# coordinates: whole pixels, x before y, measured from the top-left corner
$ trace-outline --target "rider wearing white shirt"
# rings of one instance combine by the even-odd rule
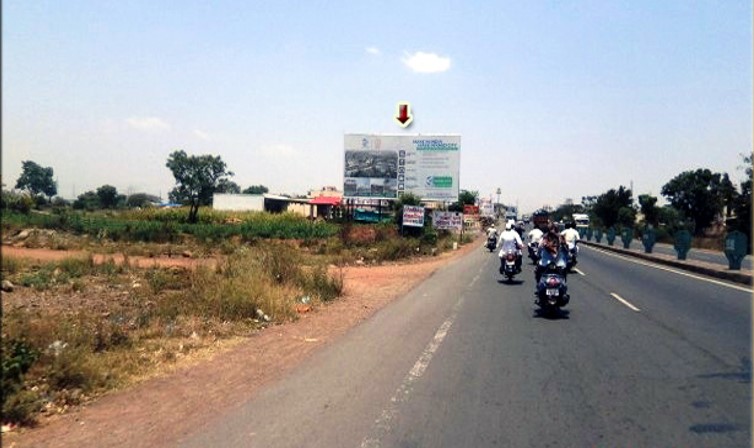
[[[534,244],[538,246],[540,241],[544,234],[542,230],[537,227],[533,228],[528,234],[530,244]]]
[[[561,232],[561,236],[562,235],[569,250],[573,250],[574,248],[578,251],[576,244],[580,239],[579,233],[574,227],[573,223],[566,224],[566,229]]]
[[[507,223],[504,232],[501,233],[498,241],[498,245],[502,245],[499,255],[501,262],[501,269],[503,265],[505,254],[509,251],[515,251],[517,255],[516,264],[517,271],[521,271],[521,258],[522,260],[521,250],[523,243],[518,233],[513,229],[513,225],[511,223]]]

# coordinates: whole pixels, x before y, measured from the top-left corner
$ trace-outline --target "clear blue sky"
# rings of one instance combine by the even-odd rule
[[[70,197],[109,182],[123,192],[167,193],[174,181],[164,162],[172,150],[222,155],[241,187],[262,183],[275,192],[299,193],[324,185],[342,186],[343,133],[461,133],[461,186],[488,195],[501,186],[503,203],[518,200],[523,211],[603,192],[633,180],[636,193],[659,193],[661,186],[681,171],[702,167],[729,172],[736,181],[743,177],[739,154],[752,150],[752,1],[670,1],[490,2],[110,1],[7,1],[3,1],[2,180],[13,187],[23,159],[54,167],[61,196]],[[405,132],[391,119],[399,100],[411,101],[416,118]]]

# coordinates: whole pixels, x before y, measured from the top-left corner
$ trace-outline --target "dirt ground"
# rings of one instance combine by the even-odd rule
[[[202,360],[187,360],[168,373],[145,381],[129,389],[112,393],[67,414],[41,420],[39,427],[2,434],[4,447],[61,447],[160,446],[169,445],[182,436],[199,428],[221,409],[229,409],[248,400],[267,384],[280,378],[317,350],[333,341],[395,299],[405,294],[451,260],[479,249],[482,243],[481,238],[454,251],[418,261],[377,266],[344,268],[345,291],[343,297],[327,305],[314,309],[292,323],[270,327],[250,337],[230,341]],[[25,256],[42,260],[70,257],[71,252],[3,247],[3,256]],[[147,267],[156,262],[163,266],[189,266],[200,261],[192,259],[168,258],[163,259],[130,257],[129,261]]]

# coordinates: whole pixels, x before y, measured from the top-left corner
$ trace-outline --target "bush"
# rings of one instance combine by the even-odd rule
[[[2,346],[3,350],[2,365],[2,402],[3,420],[14,423],[29,424],[34,422],[34,414],[41,408],[35,393],[23,389],[23,382],[24,376],[29,370],[39,357],[38,351],[24,340],[9,339],[4,336]]]
[[[301,275],[300,280],[300,284],[306,293],[317,296],[321,301],[326,302],[334,300],[342,294],[344,285],[343,275],[342,270],[337,277],[332,277],[328,274],[327,269],[324,265],[317,265],[309,273]]]
[[[3,190],[0,194],[0,207],[5,211],[10,211],[23,214],[29,214],[35,203],[33,198],[29,194],[10,192],[12,191]]]
[[[416,249],[419,245],[418,241],[414,239],[397,238],[383,241],[376,245],[376,260],[382,260],[393,261],[413,255]]]

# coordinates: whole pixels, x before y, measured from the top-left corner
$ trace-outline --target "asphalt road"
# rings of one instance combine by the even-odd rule
[[[722,266],[727,267],[729,263],[724,253],[705,250],[693,249],[692,247],[687,254],[687,259],[722,265]],[[672,245],[668,244],[658,243],[653,246],[653,252],[676,257],[677,253]],[[630,245],[630,249],[637,250],[643,252],[645,248],[639,239],[633,239]],[[752,270],[752,257],[747,255],[742,262],[742,268],[748,270]],[[624,248],[620,238],[616,238],[614,242],[615,247]],[[602,243],[607,244],[605,237],[603,235]]]
[[[751,291],[739,286],[648,265],[583,246],[577,272],[568,277],[572,299],[565,313],[553,318],[539,317],[533,302],[533,275],[528,265],[517,284],[501,284],[496,256],[480,250],[442,269],[404,297],[384,309],[240,407],[217,411],[217,419],[182,439],[181,446],[338,447],[561,447],[592,446],[627,447],[682,446],[686,447],[751,446]]]

